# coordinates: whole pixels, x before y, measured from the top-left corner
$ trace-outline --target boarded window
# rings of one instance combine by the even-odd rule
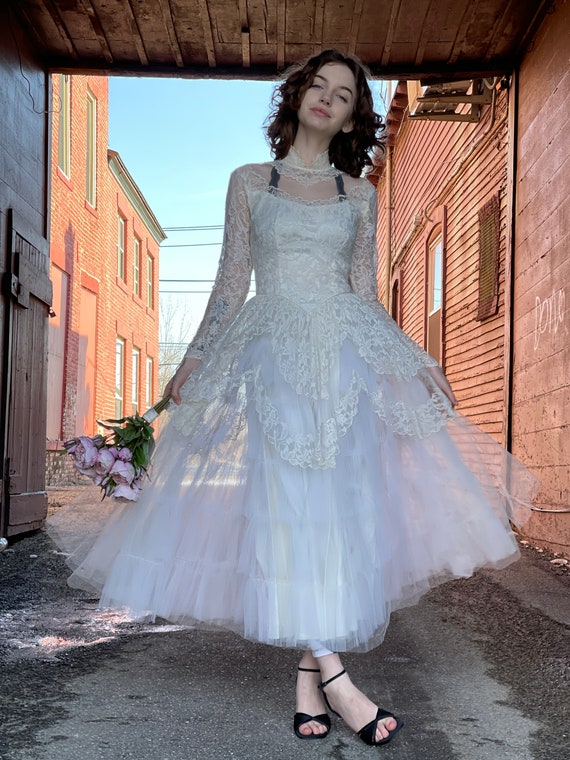
[[[483,320],[496,314],[498,309],[499,281],[500,211],[499,196],[495,194],[479,211],[479,286],[477,320]]]

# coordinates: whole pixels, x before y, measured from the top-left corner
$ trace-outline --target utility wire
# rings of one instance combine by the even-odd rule
[[[206,243],[182,244],[174,244],[162,245],[160,246],[161,250],[167,248],[184,248],[191,247],[214,246],[220,246],[223,244],[220,242],[208,242]]]
[[[202,225],[198,226],[192,226],[170,227],[163,227],[164,231],[172,232],[187,231],[216,230],[223,229],[225,225]]]

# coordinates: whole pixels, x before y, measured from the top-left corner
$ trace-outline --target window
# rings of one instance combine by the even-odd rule
[[[133,346],[132,353],[132,366],[131,385],[132,391],[131,395],[132,407],[132,415],[138,411],[139,405],[138,398],[139,400],[140,376],[140,350]]]
[[[145,400],[145,405],[148,410],[153,404],[153,381],[154,365],[152,357],[148,356],[146,358],[146,377]]]
[[[124,380],[125,343],[125,341],[121,337],[117,336],[116,341],[116,355],[115,378],[115,419],[123,418]]]
[[[88,92],[87,99],[87,135],[86,158],[86,200],[92,207],[96,207],[96,130],[97,126],[96,121],[97,117],[96,110],[96,100],[92,94]]]
[[[154,307],[153,291],[154,281],[154,261],[151,255],[147,255],[147,279],[146,302],[146,306],[151,309]]]
[[[141,246],[141,242],[139,238],[134,235],[133,242],[133,291],[135,295],[140,296],[140,264]]]
[[[432,357],[441,362],[442,316],[443,276],[443,242],[441,232],[431,239],[428,245],[428,269],[427,312],[427,351]]]
[[[393,274],[391,291],[390,308],[390,313],[395,322],[401,326],[402,322],[402,295],[401,291],[402,285],[402,272],[399,266]]]
[[[58,127],[58,166],[67,178],[70,176],[70,120],[71,116],[70,109],[70,75],[59,74],[59,91],[60,105]]]
[[[483,320],[496,314],[498,310],[500,238],[500,209],[499,196],[495,194],[479,211],[479,276],[477,320]]]
[[[117,275],[121,280],[125,281],[125,264],[126,230],[126,221],[119,213],[117,220],[118,224],[117,233]]]

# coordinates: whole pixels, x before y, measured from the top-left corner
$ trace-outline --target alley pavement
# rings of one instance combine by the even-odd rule
[[[42,530],[13,541],[0,557],[0,760],[260,760],[358,760],[378,756],[393,760],[570,760],[570,576],[567,566],[548,554],[523,545],[521,561],[500,572],[479,572],[474,578],[451,582],[429,593],[418,606],[394,613],[385,644],[369,653],[342,658],[353,679],[377,704],[398,714],[406,725],[389,746],[368,748],[334,716],[332,734],[324,741],[299,741],[292,732],[297,653],[247,642],[228,632],[185,629],[159,621],[153,625],[136,624],[116,614],[97,611],[97,599],[67,586],[65,559]]]

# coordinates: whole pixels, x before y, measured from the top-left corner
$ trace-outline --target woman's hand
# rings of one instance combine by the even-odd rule
[[[438,387],[446,396],[454,408],[458,402],[448,380],[439,366],[437,367],[429,367],[428,371],[434,381]]]
[[[186,358],[180,365],[173,376],[165,387],[163,396],[170,395],[173,401],[178,405],[181,403],[180,391],[182,387],[191,374],[196,370],[201,363],[201,359],[191,358]]]

